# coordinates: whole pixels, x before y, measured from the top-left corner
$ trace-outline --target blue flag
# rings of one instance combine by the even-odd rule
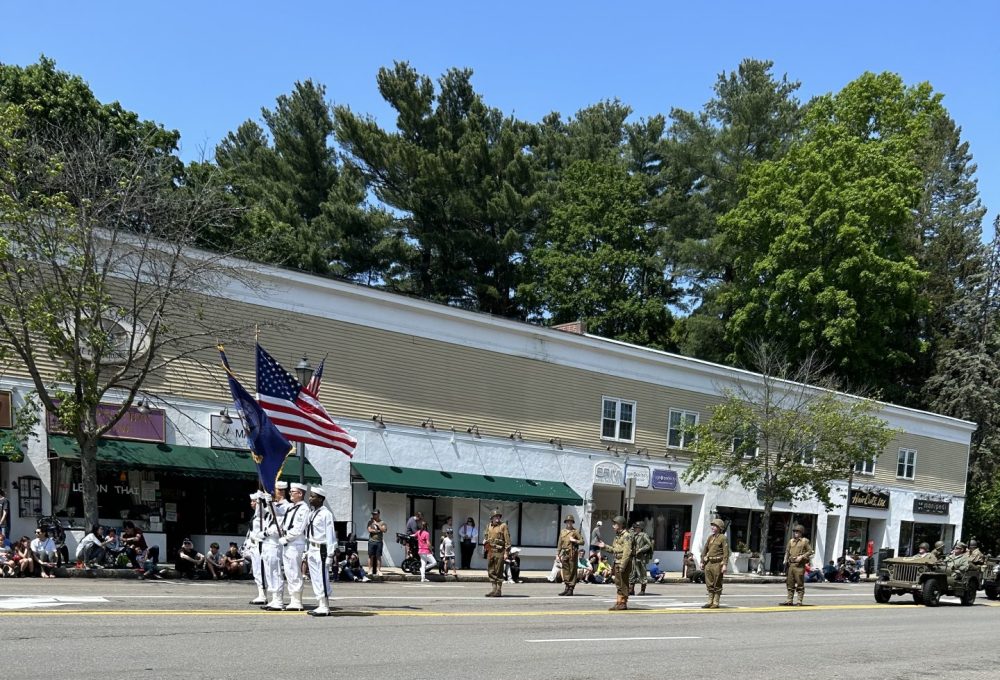
[[[243,421],[248,430],[248,440],[262,486],[267,493],[273,494],[276,482],[287,457],[294,450],[288,439],[277,429],[257,402],[238,381],[231,370],[221,344],[219,349],[223,364],[227,373],[229,385],[235,405],[242,416]]]

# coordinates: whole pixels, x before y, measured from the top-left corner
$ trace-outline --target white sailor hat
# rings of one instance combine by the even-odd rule
[[[288,482],[283,481],[279,481],[275,483],[275,488],[281,490],[287,490],[289,485],[288,486]]]
[[[290,490],[298,490],[304,493],[307,491],[308,487],[302,483],[293,482],[290,486]]]
[[[310,491],[311,494],[325,498],[326,494],[325,490],[321,487],[317,486],[313,486]]]

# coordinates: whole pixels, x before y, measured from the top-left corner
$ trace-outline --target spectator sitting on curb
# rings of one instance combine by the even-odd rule
[[[242,578],[246,572],[246,562],[236,542],[229,542],[229,548],[223,556],[223,569],[227,577],[231,579]]]
[[[0,531],[0,577],[9,577],[14,576],[13,564],[11,560],[12,549],[8,540],[1,528]]]
[[[705,576],[704,571],[698,568],[698,564],[691,552],[686,552],[684,558],[685,576],[693,583],[705,583]]]
[[[810,564],[806,564],[805,569],[805,581],[811,583],[823,582],[824,578],[822,570],[815,568]]]
[[[606,556],[600,554],[597,568],[594,575],[595,583],[601,584],[609,582],[611,578],[612,570],[611,566]]]
[[[89,532],[78,544],[75,557],[78,565],[87,568],[100,568],[106,554],[105,545],[104,529],[100,525],[94,524]]]
[[[193,580],[197,577],[197,570],[204,567],[205,563],[205,556],[194,549],[192,541],[188,538],[185,538],[179,551],[175,567],[178,572],[181,579],[186,578]]]
[[[56,565],[57,556],[55,543],[48,535],[44,529],[38,528],[35,532],[35,537],[30,544],[31,551],[40,575],[43,578],[55,578],[53,571]]]
[[[121,537],[121,541],[124,547],[125,554],[128,556],[133,568],[137,569],[141,569],[141,555],[146,551],[148,547],[141,529],[137,528],[132,521],[126,520],[123,524],[123,529]]]
[[[587,557],[584,549],[580,548],[578,552],[578,582],[582,583],[586,582],[587,583],[591,582],[591,577],[593,573],[593,568],[590,561]]]
[[[520,548],[513,547],[509,549],[508,557],[504,563],[504,576],[507,583],[520,583]]]
[[[148,548],[138,555],[138,560],[141,565],[139,577],[140,580],[153,578],[158,579],[163,578],[159,573],[158,563],[159,553],[159,547],[155,545],[147,547]]]
[[[652,566],[649,569],[649,575],[653,582],[654,583],[663,583],[666,577],[666,573],[660,567],[660,559],[654,559]]]
[[[35,567],[35,562],[33,558],[28,537],[23,535],[14,547],[11,559],[14,563],[15,567],[15,572],[18,577],[24,577],[33,575]]]
[[[225,575],[224,562],[224,558],[220,550],[220,546],[216,541],[210,544],[209,552],[204,556],[205,560],[205,567],[214,580],[218,580],[220,575]]]
[[[346,560],[341,565],[340,576],[341,580],[359,582],[369,582],[370,580],[366,574],[361,564],[357,552],[352,552]]]

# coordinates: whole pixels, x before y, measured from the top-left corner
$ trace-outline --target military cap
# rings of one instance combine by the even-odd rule
[[[291,490],[296,490],[300,491],[304,493],[306,492],[308,487],[303,484],[295,482],[290,485]]]
[[[720,531],[720,532],[725,530],[725,521],[720,518],[716,518],[711,521],[710,524],[717,527]]]
[[[612,519],[613,523],[623,527],[627,526],[627,519],[623,516],[619,515]]]
[[[796,524],[793,528],[793,532],[805,533],[805,529],[803,525],[799,524]]]
[[[321,487],[315,486],[311,488],[310,493],[317,496],[321,497],[326,498],[326,491]]]
[[[575,523],[575,517],[571,514],[567,514],[564,520],[564,522],[570,522]]]
[[[491,519],[494,517],[502,517],[502,512],[498,509],[494,509],[492,513],[491,514]]]
[[[967,547],[965,543],[961,541],[959,541],[953,546],[957,549],[965,550]]]

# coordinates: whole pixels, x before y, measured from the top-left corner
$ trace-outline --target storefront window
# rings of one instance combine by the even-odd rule
[[[521,525],[519,519],[519,510],[520,504],[515,502],[491,501],[485,500],[480,502],[480,514],[479,527],[481,527],[481,537],[485,537],[485,529],[489,526],[492,512],[497,509],[502,513],[502,521],[507,523],[511,539],[514,545],[521,545],[519,535]],[[558,506],[549,506],[554,507],[558,508]]]
[[[653,539],[655,551],[682,551],[684,533],[691,531],[692,507],[685,505],[641,505],[637,504],[630,516],[631,521],[642,521],[645,525],[645,531]]]
[[[521,515],[520,519],[521,533],[520,544],[526,546],[554,546],[557,542],[559,530],[562,526],[561,519],[558,515],[559,507],[548,504],[522,503],[521,508]]]
[[[868,538],[869,519],[865,518],[851,518],[848,529],[847,552],[851,554],[864,554]]]

